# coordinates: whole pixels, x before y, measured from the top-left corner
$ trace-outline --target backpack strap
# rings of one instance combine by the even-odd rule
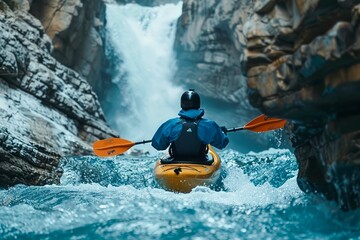
[[[207,145],[202,143],[198,136],[198,124],[202,119],[191,120],[189,119],[181,118],[182,127],[181,131],[178,137],[171,145],[169,149],[169,153],[175,160],[187,162],[188,161],[198,161],[204,159],[208,150]]]

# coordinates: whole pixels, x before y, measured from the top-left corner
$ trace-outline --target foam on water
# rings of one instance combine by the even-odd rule
[[[173,46],[175,34],[177,18],[180,16],[182,4],[168,4],[157,7],[144,7],[134,4],[129,4],[124,6],[112,5],[107,5],[107,29],[111,48],[108,51],[115,51],[115,55],[121,59],[118,64],[117,74],[113,78],[113,82],[119,85],[119,91],[114,94],[122,96],[117,108],[108,113],[110,119],[114,126],[119,130],[122,137],[132,139],[138,141],[151,138],[154,133],[161,123],[170,118],[176,117],[179,107],[179,98],[183,90],[171,84],[171,81],[176,68]],[[152,150],[145,145],[143,149]]]
[[[0,192],[0,236],[4,239],[12,239],[16,237],[23,239],[61,239],[65,238],[88,239],[236,239],[262,239],[266,238],[277,239],[281,238],[298,239],[332,239],[355,238],[359,236],[360,223],[360,211],[342,212],[334,203],[328,202],[319,196],[307,195],[300,191],[296,183],[296,163],[293,155],[287,150],[271,150],[259,153],[244,154],[229,150],[220,153],[223,163],[222,169],[224,176],[219,184],[224,186],[219,190],[215,187],[198,187],[188,194],[168,192],[160,188],[154,180],[152,172],[157,156],[141,156],[135,157],[128,155],[102,159],[91,156],[66,158],[62,159],[64,171],[60,186],[53,185],[40,187],[17,186]],[[273,173],[278,173],[282,176],[276,179]],[[265,171],[257,171],[260,165]]]

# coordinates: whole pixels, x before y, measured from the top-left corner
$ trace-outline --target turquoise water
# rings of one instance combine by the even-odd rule
[[[272,149],[264,152],[243,154],[230,150],[219,153],[223,160],[221,181],[212,187],[198,187],[188,194],[181,194],[169,192],[160,188],[153,179],[152,170],[158,155],[148,155],[136,157],[128,155],[103,159],[91,156],[83,157],[71,157],[63,159],[64,174],[59,185],[52,185],[39,187],[19,185],[0,192],[0,239],[360,239],[360,211],[342,212],[334,203],[325,201],[321,196],[304,194],[298,188],[296,182],[297,167],[294,157],[289,151]]]

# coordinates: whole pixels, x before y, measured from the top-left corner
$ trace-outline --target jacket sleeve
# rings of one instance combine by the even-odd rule
[[[223,132],[216,122],[212,120],[207,119],[203,119],[199,124],[198,131],[199,137],[205,145],[206,144],[210,144],[215,147],[219,149],[222,149],[226,147],[229,142],[229,140],[227,136]]]
[[[160,150],[165,150],[170,144],[172,142],[177,138],[181,130],[181,124],[179,120],[177,119],[170,119],[161,125],[155,133],[152,139],[152,145],[155,149]]]
[[[215,122],[213,122],[213,127],[214,133],[213,137],[212,142],[210,142],[211,145],[219,149],[222,149],[226,147],[229,142],[229,140],[227,136]]]

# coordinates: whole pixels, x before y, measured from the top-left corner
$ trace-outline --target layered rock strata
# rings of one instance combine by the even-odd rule
[[[359,134],[360,98],[358,93],[360,89],[359,58],[360,35],[359,28],[359,1],[333,0],[297,1],[258,0],[254,1],[227,0],[217,1],[208,0],[204,1],[184,0],[183,13],[179,20],[176,47],[179,59],[179,78],[189,82],[197,82],[210,95],[215,95],[220,89],[222,99],[242,105],[247,97],[252,105],[269,115],[288,119],[287,131],[294,147],[299,166],[298,181],[300,188],[307,192],[322,192],[328,199],[337,201],[345,210],[360,207],[360,161]]]
[[[103,83],[102,79],[105,74],[105,70],[106,62],[104,40],[106,34],[105,29],[106,16],[105,11],[105,3],[101,0],[83,1],[85,0],[70,0],[66,1],[60,0],[39,0],[32,1],[29,10],[32,15],[39,19],[46,33],[50,38],[53,44],[53,48],[52,55],[60,62],[66,66],[74,70],[87,80],[94,89],[103,89]],[[100,90],[96,93],[101,94]]]
[[[96,95],[88,83],[81,75],[57,61],[52,55],[53,47],[51,39],[46,34],[41,22],[27,12],[31,5],[25,1],[1,1],[0,6],[0,116],[2,123],[0,130],[0,186],[9,186],[20,183],[40,185],[58,183],[62,172],[59,163],[61,157],[67,155],[75,155],[92,154],[92,142],[99,139],[118,135],[106,125],[106,123]]]
[[[359,133],[360,99],[359,48],[360,44],[359,23],[359,1],[317,1],[308,2],[290,1],[285,3],[275,1],[271,4],[263,4],[270,1],[259,1],[254,15],[248,20],[244,34],[247,40],[247,56],[242,63],[247,71],[250,101],[264,112],[268,114],[282,117],[292,120],[288,127],[299,165],[298,184],[303,191],[322,192],[328,199],[335,200],[344,208],[354,208],[360,206],[360,162]]]
[[[204,103],[211,102],[217,103],[204,106],[207,110],[207,117],[211,117],[215,120],[229,126],[240,126],[245,124],[254,117],[260,114],[260,111],[251,106],[247,98],[247,87],[246,78],[243,73],[239,60],[244,46],[243,37],[237,27],[242,26],[248,18],[249,11],[244,11],[244,7],[252,1],[214,1],[210,0],[200,1],[194,1],[189,0],[183,1],[182,14],[177,23],[177,29],[175,43],[174,47],[176,52],[178,71],[176,72],[174,82],[187,88],[194,88],[200,93]],[[240,151],[256,151],[263,150],[270,147],[274,147],[278,144],[268,140],[274,137],[271,133],[265,133],[260,135],[249,132],[244,132],[240,134],[233,134],[231,143],[236,142],[245,144],[237,145],[232,146]],[[215,111],[217,114],[213,116],[208,114]],[[212,105],[218,106],[214,110]]]
[[[183,7],[182,14],[178,22],[175,44],[179,69],[177,72],[175,81],[182,84],[196,87],[204,96],[232,104],[237,104],[239,110],[244,110],[241,112],[251,111],[252,107],[245,101],[246,97],[246,80],[243,75],[240,66],[240,57],[242,48],[237,37],[234,33],[234,24],[243,24],[247,18],[247,14],[243,13],[241,6],[246,5],[246,1],[193,1],[183,1]],[[237,19],[232,19],[234,15]]]

